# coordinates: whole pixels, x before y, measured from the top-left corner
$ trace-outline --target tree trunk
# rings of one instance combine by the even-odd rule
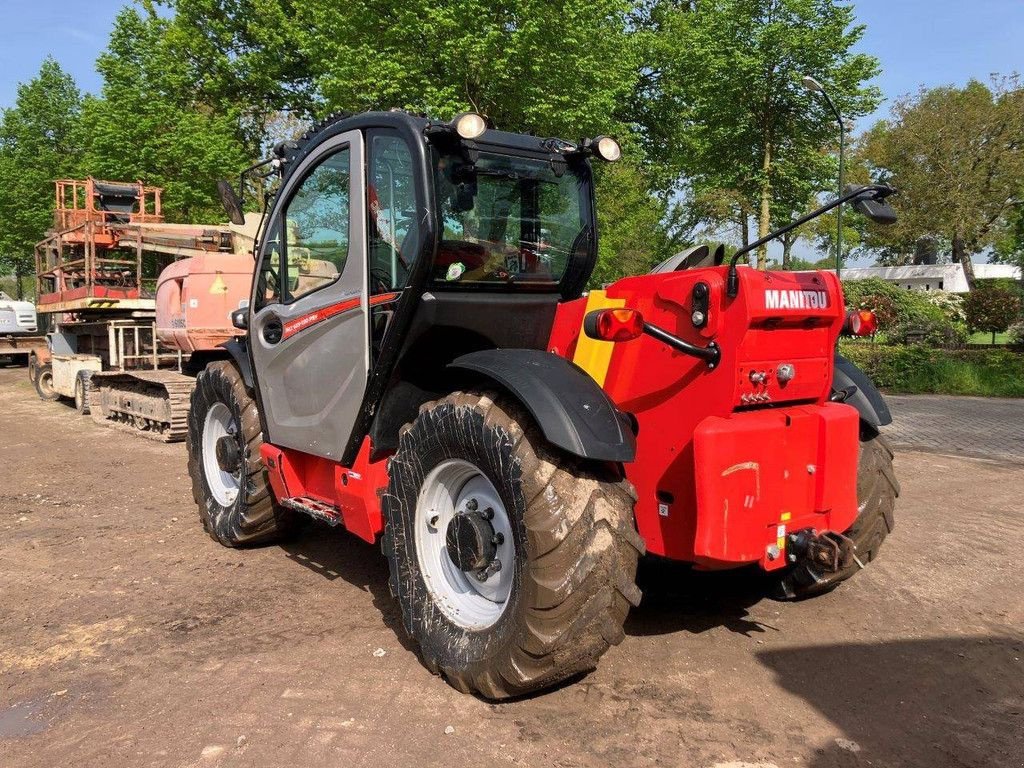
[[[782,239],[782,244],[783,248],[782,255],[782,270],[790,270],[791,252],[796,239],[786,234]]]
[[[745,247],[749,245],[749,232],[748,223],[749,215],[747,210],[741,206],[737,214],[736,222],[740,232],[741,246]]]
[[[771,187],[769,174],[771,166],[771,143],[766,143],[764,152],[763,169],[764,179],[762,183],[760,194],[760,210],[758,234],[759,239],[768,235],[770,231],[770,221]],[[767,245],[763,245],[758,249],[757,268],[763,270],[767,269]]]
[[[953,258],[954,262],[958,262],[963,266],[964,272],[969,288],[973,290],[976,284],[976,280],[970,253],[967,252],[966,245],[963,239],[959,233],[954,233],[952,240]]]
[[[17,300],[23,300],[22,270],[20,262],[16,262],[15,265],[16,293]]]

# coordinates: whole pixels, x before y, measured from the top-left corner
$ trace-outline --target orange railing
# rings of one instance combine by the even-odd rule
[[[74,229],[88,222],[97,222],[101,231],[113,225],[163,222],[161,202],[162,188],[145,186],[142,182],[115,182],[99,180],[90,177],[84,180],[59,180],[55,182],[56,192],[54,219],[54,227],[57,231]],[[123,203],[128,201],[127,211],[104,208],[105,201],[112,196]]]

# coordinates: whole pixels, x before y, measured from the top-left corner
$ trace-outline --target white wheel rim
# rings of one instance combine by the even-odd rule
[[[433,469],[425,479],[418,498],[414,521],[414,540],[419,567],[427,587],[439,608],[454,623],[468,630],[482,630],[494,625],[502,615],[509,601],[516,568],[514,536],[510,520],[500,496],[493,485],[476,466],[462,460],[446,460]],[[493,509],[494,514],[490,524],[503,540],[496,547],[495,559],[500,560],[502,568],[490,574],[486,581],[479,581],[474,574],[462,572],[452,560],[447,550],[446,535],[449,523],[457,513],[468,511],[471,500],[476,500],[479,510]]]
[[[224,403],[218,402],[211,406],[204,422],[202,446],[204,473],[210,491],[217,503],[224,507],[230,507],[238,497],[241,485],[241,470],[233,474],[220,469],[216,451],[218,441],[221,437],[237,435],[237,425],[229,409]]]

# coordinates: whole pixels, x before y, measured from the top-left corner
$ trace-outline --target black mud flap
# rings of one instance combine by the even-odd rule
[[[254,379],[247,345],[238,339],[233,339],[218,346],[227,350],[238,368],[245,386],[250,393],[255,391]]]
[[[849,360],[837,354],[835,358],[834,378],[832,387],[835,393],[842,393],[842,401],[856,408],[865,422],[875,428],[892,423],[892,418],[888,407],[882,395],[864,372]]]
[[[627,419],[615,406],[596,382],[580,368],[571,362],[554,354],[539,350],[517,349],[493,349],[476,352],[457,358],[449,367],[477,373],[493,381],[518,399],[531,414],[550,443],[574,455],[599,461],[628,462],[635,458],[636,439]]]

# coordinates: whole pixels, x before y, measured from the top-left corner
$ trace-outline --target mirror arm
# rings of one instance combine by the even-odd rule
[[[861,197],[870,196],[881,200],[894,193],[893,188],[882,184],[873,184],[847,191],[841,196],[821,207],[793,221],[781,228],[753,242],[737,251],[730,261],[730,267],[727,280],[727,295],[731,298],[735,298],[739,289],[737,263],[740,258],[773,240],[834,209],[842,204]]]

